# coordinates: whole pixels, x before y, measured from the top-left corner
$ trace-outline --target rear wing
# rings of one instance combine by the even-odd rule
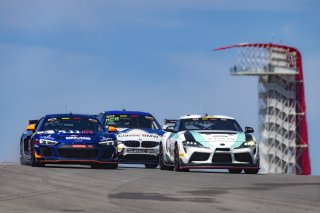
[[[28,123],[28,125],[33,124],[37,124],[39,120],[29,120]]]
[[[36,124],[37,124],[39,120],[28,120],[28,126],[27,124],[26,130],[33,131],[35,131]]]
[[[176,124],[177,120],[175,119],[165,119],[164,121],[164,125],[170,126],[174,126]]]
[[[165,119],[164,121],[164,125],[161,127],[166,131],[168,130],[165,130],[169,127],[172,127],[172,130],[175,126],[177,121],[176,119]]]

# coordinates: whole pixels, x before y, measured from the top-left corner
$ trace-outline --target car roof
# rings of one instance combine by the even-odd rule
[[[200,115],[193,114],[189,115],[186,115],[182,116],[178,119],[182,120],[180,119],[185,119],[200,118],[204,117],[211,118],[220,118],[229,119],[233,119],[234,121],[234,118],[229,116],[221,115],[204,115],[206,116]]]
[[[137,115],[142,115],[151,116],[151,114],[147,112],[138,111],[134,111],[118,110],[114,110],[112,111],[106,111],[102,113],[107,114],[114,114],[118,115],[123,114],[121,115],[125,114],[132,115],[132,114]]]
[[[197,118],[201,118],[202,116],[203,115],[191,114],[187,114],[189,115],[184,115],[179,118],[180,119],[188,119]]]
[[[65,113],[64,113],[60,114],[48,114],[44,117],[49,118],[53,118],[68,117],[84,117],[97,119],[96,118],[94,115],[82,114]]]

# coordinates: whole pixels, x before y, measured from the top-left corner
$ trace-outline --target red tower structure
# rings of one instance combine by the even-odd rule
[[[269,173],[288,173],[304,175],[311,175],[311,170],[308,145],[308,133],[306,117],[306,109],[303,74],[302,57],[298,49],[287,46],[269,43],[245,43],[213,49],[217,51],[234,48],[240,49],[239,56],[239,63],[231,69],[231,74],[237,76],[259,76],[259,104],[260,102],[259,115],[260,121],[259,126],[261,137],[260,151],[261,153],[261,167],[264,172]]]

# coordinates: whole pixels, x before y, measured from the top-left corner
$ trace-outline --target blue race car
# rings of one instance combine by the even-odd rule
[[[46,164],[74,164],[91,165],[92,168],[105,168],[116,169],[118,165],[117,144],[115,135],[108,133],[95,116],[75,114],[50,114],[52,115],[47,115],[40,119],[34,129],[32,126],[28,126],[28,130],[23,133],[20,145],[20,161],[24,164],[29,164],[36,167],[44,166]],[[34,132],[30,137],[30,131]]]
[[[26,130],[22,133],[22,135],[20,139],[20,163],[21,165],[25,165],[28,163],[25,161],[25,157],[23,154],[24,152],[28,152],[28,150],[30,150],[31,143],[30,145],[30,139],[34,132],[36,124],[38,123],[38,120],[29,120]]]
[[[106,127],[110,128],[115,127],[117,130],[116,134],[118,142],[118,150],[119,162],[123,163],[144,164],[146,168],[156,168],[159,163],[159,146],[161,138],[164,133],[161,127],[157,121],[150,113],[135,111],[106,111],[101,113],[97,116],[101,123]]]

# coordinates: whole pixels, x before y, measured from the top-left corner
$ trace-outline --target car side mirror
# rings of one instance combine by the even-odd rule
[[[255,130],[251,127],[245,127],[245,133],[253,133],[254,131]]]
[[[174,127],[172,126],[167,126],[167,128],[166,126],[164,130],[168,132],[175,132]]]
[[[116,132],[117,130],[117,128],[112,126],[108,126],[108,132]]]
[[[33,131],[34,133],[35,129],[35,125],[37,124],[29,124],[27,127],[28,132],[29,131]]]

